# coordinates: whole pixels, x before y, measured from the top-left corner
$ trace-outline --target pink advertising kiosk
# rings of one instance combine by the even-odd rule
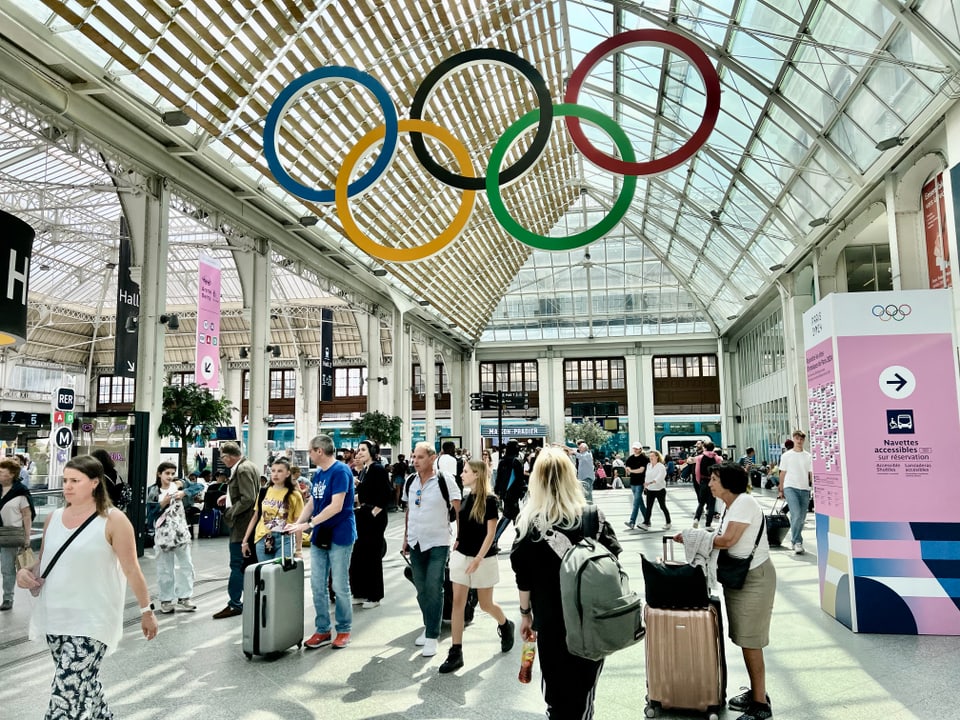
[[[855,632],[960,635],[960,478],[957,461],[960,445],[957,354],[953,333],[953,304],[950,290],[919,290],[869,293],[830,294],[803,315],[810,426],[809,449],[813,457],[817,541],[821,608]]]

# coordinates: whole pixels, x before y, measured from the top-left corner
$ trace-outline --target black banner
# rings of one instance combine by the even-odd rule
[[[330,402],[333,398],[333,310],[324,307],[321,311],[321,357],[320,380],[320,402]]]
[[[35,233],[31,226],[13,215],[0,211],[0,235],[4,240],[2,254],[0,258],[0,345],[21,344],[26,341],[29,275],[30,260]]]
[[[117,304],[115,344],[114,374],[121,377],[132,378],[136,377],[136,366],[138,350],[140,289],[138,284],[132,281],[130,273],[131,259],[131,247],[126,219],[121,215],[120,222],[120,242],[117,287]]]

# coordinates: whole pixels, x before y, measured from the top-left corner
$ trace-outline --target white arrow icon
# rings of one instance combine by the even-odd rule
[[[135,372],[135,362],[133,361],[129,361],[128,359],[127,364],[127,371],[131,373]]]

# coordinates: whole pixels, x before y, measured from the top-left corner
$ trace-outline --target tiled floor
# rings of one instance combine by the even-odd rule
[[[124,720],[245,720],[329,718],[399,720],[411,718],[488,718],[525,720],[544,716],[539,683],[518,684],[519,644],[511,654],[501,656],[495,622],[482,612],[464,633],[465,668],[453,675],[436,673],[450,643],[445,631],[436,658],[422,658],[413,642],[421,628],[412,586],[401,575],[403,561],[397,553],[402,532],[402,515],[392,514],[388,531],[390,549],[384,563],[388,597],[378,609],[355,611],[352,644],[345,650],[290,651],[275,660],[245,660],[240,649],[240,618],[214,621],[209,616],[225,604],[226,539],[194,541],[197,613],[161,616],[159,638],[149,643],[141,638],[135,601],[128,602],[126,633],[118,651],[104,662],[103,681],[114,716]],[[960,718],[954,687],[960,674],[960,639],[954,637],[855,635],[819,610],[812,517],[805,535],[808,554],[798,557],[785,550],[773,551],[779,579],[770,646],[766,653],[769,689],[777,718],[858,720]],[[13,610],[0,616],[0,718],[39,718],[44,712],[53,665],[43,645],[25,640],[30,598],[19,590]],[[608,657],[598,688],[596,718],[643,717],[645,691],[643,644]],[[636,587],[642,589],[639,552],[660,554],[660,533],[629,532],[622,526],[630,511],[630,491],[595,492],[595,498],[614,524],[626,550],[621,558]],[[695,502],[689,485],[670,488],[668,499],[676,527],[688,527]],[[517,599],[506,555],[501,555],[501,585],[495,595],[510,617],[517,618]],[[727,642],[731,691],[747,682],[739,649]],[[155,587],[155,570],[149,555],[141,561],[150,586]],[[312,605],[308,597],[305,628],[308,635],[312,624]],[[663,711],[663,719],[696,716]],[[738,713],[726,710],[725,717],[736,718]],[[760,499],[769,506],[769,492]]]

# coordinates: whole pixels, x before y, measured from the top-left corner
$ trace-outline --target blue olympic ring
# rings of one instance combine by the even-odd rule
[[[871,312],[873,316],[878,318],[884,322],[892,319],[898,322],[903,320],[912,313],[912,307],[908,304],[902,304],[898,306],[893,304],[883,305],[878,304],[872,307]]]
[[[284,88],[272,105],[267,115],[264,128],[264,154],[269,168],[280,185],[293,194],[304,199],[320,203],[332,203],[336,200],[334,188],[320,189],[312,188],[294,180],[282,165],[277,154],[277,137],[280,125],[289,107],[312,85],[325,80],[343,80],[361,85],[372,93],[380,104],[384,114],[385,135],[380,153],[368,172],[348,186],[348,194],[352,197],[360,194],[367,190],[387,168],[393,159],[399,136],[397,111],[387,90],[372,76],[355,68],[342,66],[327,66],[310,71],[297,79]]]

